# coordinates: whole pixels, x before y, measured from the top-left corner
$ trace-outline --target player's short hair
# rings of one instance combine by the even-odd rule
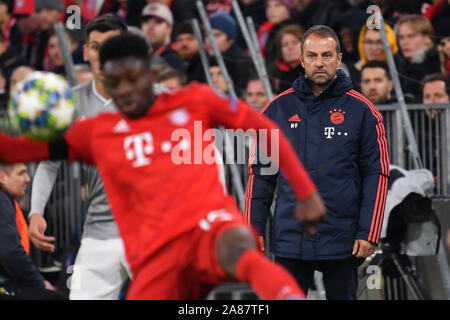
[[[123,21],[115,15],[111,14],[106,14],[93,20],[87,24],[86,29],[86,40],[91,32],[96,31],[103,33],[114,30],[120,30],[121,33],[127,31],[127,27]]]
[[[140,36],[130,33],[126,32],[124,33],[110,38],[100,47],[100,51],[99,55],[101,68],[103,69],[104,65],[107,61],[112,60],[119,59],[127,57],[134,57],[138,59],[141,59],[147,63],[148,66],[150,63],[149,48],[145,40]]]
[[[303,55],[303,51],[304,43],[308,37],[312,34],[316,34],[322,37],[329,37],[333,38],[336,44],[336,52],[338,55],[341,51],[340,42],[338,37],[335,31],[329,27],[325,25],[315,25],[311,27],[304,33],[304,34],[301,41],[301,51]]]
[[[368,62],[361,68],[361,75],[363,71],[363,70],[369,68],[380,68],[384,70],[386,75],[389,80],[391,80],[391,78],[388,65],[385,62],[377,60],[373,60]]]

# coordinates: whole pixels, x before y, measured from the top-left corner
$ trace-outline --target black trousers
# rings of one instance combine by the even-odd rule
[[[353,257],[340,260],[325,260],[311,261],[279,257],[275,256],[275,261],[283,266],[292,274],[306,294],[311,287],[314,287],[314,270],[322,272],[323,276],[323,280],[326,292],[326,298],[329,300],[356,300],[358,284],[358,267],[361,263],[360,259],[357,259]]]

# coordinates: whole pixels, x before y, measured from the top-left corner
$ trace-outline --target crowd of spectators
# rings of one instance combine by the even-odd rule
[[[436,74],[450,75],[450,0],[337,0],[333,1],[317,0],[238,0],[244,18],[251,17],[255,25],[257,38],[274,93],[280,93],[289,88],[294,80],[304,71],[300,57],[300,41],[305,30],[315,24],[323,24],[331,27],[339,34],[343,56],[342,69],[351,77],[354,87],[365,94],[376,103],[395,101],[389,71],[381,64],[386,62],[380,31],[369,26],[371,11],[366,9],[373,4],[382,9],[388,38],[398,71],[402,88],[407,102],[422,102],[422,81],[427,75]],[[227,87],[205,30],[202,25],[203,39],[200,47],[190,21],[194,18],[202,22],[194,0],[0,0],[0,26],[1,30],[0,55],[0,109],[6,107],[14,69],[50,71],[65,75],[64,59],[52,24],[58,22],[81,21],[76,27],[67,28],[67,37],[75,68],[77,80],[83,82],[91,79],[88,63],[84,59],[84,28],[87,23],[99,15],[110,14],[118,16],[130,27],[145,37],[152,46],[153,64],[159,82],[169,82],[172,89],[193,81],[207,82],[207,78],[200,59],[199,50],[206,49],[214,85],[217,89],[227,92]],[[238,96],[244,98],[250,78],[255,74],[255,68],[237,21],[231,0],[203,0],[217,45],[222,54],[235,91]],[[382,98],[376,91],[375,86],[385,86]],[[79,10],[73,10],[73,5]]]

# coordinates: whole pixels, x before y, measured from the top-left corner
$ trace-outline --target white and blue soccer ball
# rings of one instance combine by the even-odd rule
[[[74,119],[75,103],[75,97],[68,83],[62,76],[49,72],[36,71],[30,74],[15,86],[13,90],[9,101],[8,108],[10,118],[14,126],[22,134],[34,140],[43,141],[50,141],[58,137],[70,126]]]

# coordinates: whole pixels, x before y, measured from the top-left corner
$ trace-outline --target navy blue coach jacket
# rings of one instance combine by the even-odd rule
[[[341,259],[350,257],[355,239],[362,239],[377,244],[380,235],[386,198],[389,172],[389,161],[387,143],[381,114],[368,99],[352,89],[352,83],[342,70],[338,70],[337,76],[319,96],[315,97],[310,87],[303,76],[297,79],[291,88],[276,97],[262,111],[266,116],[275,121],[290,141],[297,154],[317,187],[327,209],[327,220],[319,224],[316,234],[310,235],[303,231],[294,216],[295,194],[282,173],[271,175],[261,175],[263,164],[258,160],[257,151],[251,156],[249,164],[249,178],[247,187],[244,216],[264,236],[275,189],[277,199],[271,225],[271,250],[276,256],[308,260]]]

